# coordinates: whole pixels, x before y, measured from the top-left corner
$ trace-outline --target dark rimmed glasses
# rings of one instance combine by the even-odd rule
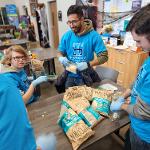
[[[67,21],[67,24],[69,25],[73,24],[71,25],[77,25],[77,23],[81,20],[73,20],[71,21]]]
[[[15,61],[26,60],[26,57],[24,56],[15,56],[17,57],[12,57]]]

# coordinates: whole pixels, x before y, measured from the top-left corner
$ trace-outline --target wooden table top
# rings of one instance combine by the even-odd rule
[[[56,135],[57,139],[57,150],[70,150],[73,148],[72,147],[67,137],[64,133],[62,129],[57,125],[57,121],[60,111],[61,105],[60,103],[63,97],[63,94],[58,94],[58,95],[51,97],[48,98],[44,100],[40,100],[32,104],[27,107],[30,119],[35,132],[35,135],[36,137],[41,134],[53,132]],[[130,122],[128,116],[125,112],[121,112],[121,115],[119,120],[111,121],[110,119],[106,119],[101,122],[93,129],[95,132],[94,136],[93,136],[81,145],[82,146],[78,149],[83,149],[96,142],[101,139],[107,135],[112,133],[118,129],[126,125]],[[105,81],[100,84],[109,83],[111,83],[109,81]]]
[[[35,49],[30,49],[31,52],[36,54],[40,60],[47,60],[52,59],[57,57],[57,49],[51,48],[33,48]]]

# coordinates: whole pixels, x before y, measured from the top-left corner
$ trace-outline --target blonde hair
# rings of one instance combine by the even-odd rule
[[[30,58],[29,57],[26,50],[21,46],[19,45],[15,45],[10,47],[9,48],[4,50],[5,52],[3,59],[1,62],[3,65],[9,65],[10,66],[11,65],[12,53],[13,52],[17,52],[24,55],[26,59],[26,60]]]

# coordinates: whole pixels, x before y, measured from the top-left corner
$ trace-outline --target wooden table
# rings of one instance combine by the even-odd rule
[[[62,129],[57,125],[57,121],[60,111],[61,106],[60,103],[63,97],[63,94],[59,94],[55,96],[48,98],[44,100],[38,101],[32,104],[27,107],[29,113],[29,117],[30,119],[35,132],[36,137],[41,134],[46,133],[54,132],[57,138],[57,150],[70,150],[73,148],[72,147],[67,137],[64,133]],[[84,149],[90,145],[93,144],[101,139],[107,135],[108,135],[114,132],[124,126],[130,123],[130,122],[126,113],[125,112],[121,112],[121,116],[120,119],[115,121],[111,121],[110,119],[105,119],[94,128],[95,134],[94,136],[89,139],[83,144],[81,146],[79,149]],[[102,81],[101,84],[107,83],[111,83],[113,82],[107,81]],[[118,86],[120,90],[124,90],[119,86]]]
[[[53,72],[56,73],[54,59],[55,58],[57,57],[57,49],[51,48],[33,48],[35,49],[30,49],[30,50],[32,53],[37,55],[37,58],[44,61],[45,65],[49,66],[47,68],[50,75],[52,71]]]

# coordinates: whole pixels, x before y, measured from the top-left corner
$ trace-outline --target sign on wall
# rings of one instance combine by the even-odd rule
[[[6,7],[6,11],[8,19],[9,24],[15,26],[16,26],[17,29],[19,25],[19,21],[17,11],[16,5],[12,4],[7,5],[4,7]]]

